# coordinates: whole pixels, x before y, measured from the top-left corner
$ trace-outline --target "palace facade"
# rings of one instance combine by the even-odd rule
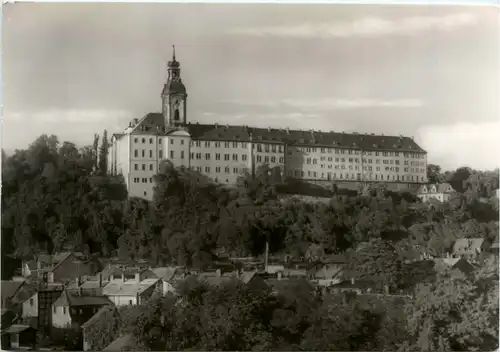
[[[152,178],[157,172],[161,161],[167,159],[177,166],[183,166],[199,171],[219,183],[232,185],[243,172],[252,172],[261,165],[266,164],[271,168],[280,167],[283,177],[311,182],[376,182],[405,184],[415,187],[427,183],[427,153],[409,137],[368,134],[329,132],[311,130],[307,131],[299,130],[211,124],[189,123],[187,116],[187,91],[180,74],[180,63],[176,60],[174,49],[173,59],[168,62],[168,77],[161,94],[162,113],[149,113],[140,119],[134,119],[124,131],[112,136],[108,159],[109,172],[115,175],[120,174],[124,176],[130,196],[152,199],[154,183]]]

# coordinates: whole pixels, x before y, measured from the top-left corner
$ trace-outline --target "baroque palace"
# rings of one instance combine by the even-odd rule
[[[149,113],[140,119],[134,119],[124,131],[112,136],[108,163],[110,173],[124,176],[130,196],[152,199],[154,183],[153,178],[162,160],[168,159],[176,166],[183,166],[199,171],[219,183],[232,185],[243,172],[253,172],[261,165],[266,164],[272,168],[279,167],[284,177],[313,183],[378,182],[416,187],[427,182],[426,165],[427,153],[409,137],[367,134],[296,130],[227,125],[190,123],[187,118],[187,91],[180,75],[180,63],[176,60],[174,48],[173,58],[168,63],[168,77],[161,94],[162,113]]]

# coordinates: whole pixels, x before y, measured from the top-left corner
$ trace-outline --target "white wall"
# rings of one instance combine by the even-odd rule
[[[135,296],[107,296],[110,301],[114,303],[116,306],[133,305],[137,305],[137,297]],[[129,302],[132,301],[132,303]]]
[[[69,306],[58,306],[52,305],[52,326],[54,327],[61,328],[65,328],[71,326],[71,318],[69,310]]]
[[[38,317],[38,295],[36,292],[34,295],[29,298],[29,299],[22,303],[22,317],[25,318]]]

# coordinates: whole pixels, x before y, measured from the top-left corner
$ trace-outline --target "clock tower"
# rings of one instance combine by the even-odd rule
[[[173,127],[183,125],[187,123],[186,117],[187,97],[186,89],[180,77],[180,63],[176,60],[175,53],[175,46],[173,46],[173,55],[172,60],[168,62],[168,77],[163,89],[161,96],[162,98],[162,112],[166,127]]]

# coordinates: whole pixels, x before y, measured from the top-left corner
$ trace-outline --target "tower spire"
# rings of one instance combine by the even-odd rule
[[[173,47],[173,60],[175,61],[176,60],[175,53],[175,45],[171,46]]]

